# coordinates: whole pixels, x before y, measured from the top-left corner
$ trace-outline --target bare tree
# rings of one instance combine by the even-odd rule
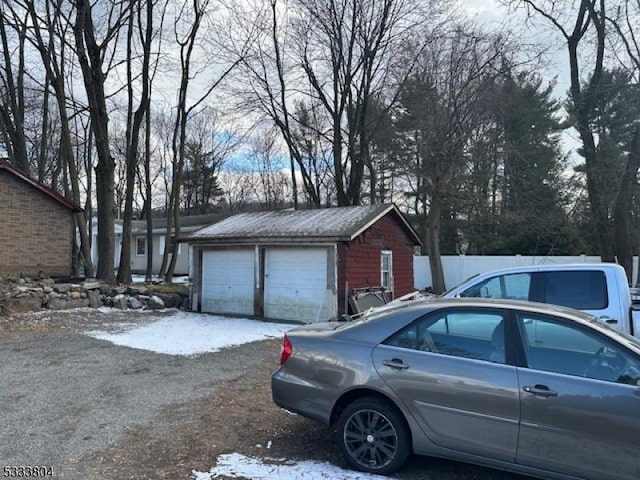
[[[627,154],[626,165],[614,206],[614,231],[616,243],[616,252],[618,261],[626,270],[629,280],[632,281],[633,261],[633,244],[631,222],[634,188],[637,182],[636,178],[640,167],[640,120],[636,120],[630,131],[630,138],[626,147]],[[640,32],[638,28],[640,20],[640,0],[625,0],[622,6],[616,10],[614,14],[606,18],[616,32],[618,43],[624,46],[623,52],[627,55],[622,55],[622,65],[630,70],[630,76],[635,77],[636,86],[640,81]],[[637,278],[640,280],[640,270]]]
[[[25,106],[24,90],[25,68],[25,49],[27,26],[16,17],[16,12],[10,9],[8,5],[3,2],[0,6],[0,35],[1,49],[3,61],[0,68],[0,129],[6,136],[9,141],[5,141],[10,162],[28,174],[30,169],[27,157],[27,148],[24,128]],[[17,38],[17,44],[13,48],[10,43],[8,28],[12,29],[14,34]],[[13,60],[16,56],[18,60],[16,65]]]
[[[503,37],[483,34],[479,31],[458,28],[449,35],[439,38],[428,51],[424,51],[417,67],[406,84],[400,97],[399,126],[404,132],[404,140],[408,148],[405,159],[411,176],[415,178],[413,195],[417,198],[416,210],[423,213],[426,245],[432,274],[434,292],[444,292],[444,277],[440,255],[440,229],[445,199],[451,192],[455,175],[460,172],[467,159],[469,142],[476,125],[483,114],[479,104],[488,79],[493,75],[499,61],[506,51]]]
[[[133,206],[137,168],[139,160],[139,149],[140,135],[144,119],[149,113],[151,94],[151,50],[154,33],[155,4],[153,0],[146,0],[142,5],[136,0],[130,0],[130,10],[127,31],[127,91],[128,95],[126,146],[126,194],[123,221],[123,239],[118,271],[116,279],[118,283],[131,283],[131,253]],[[137,33],[140,37],[141,47],[141,76],[140,80],[141,90],[134,113],[134,74],[132,65],[134,44],[134,37]]]
[[[243,65],[243,76],[238,78],[238,89],[242,107],[252,107],[269,118],[279,130],[289,153],[294,191],[294,205],[298,200],[298,179],[313,205],[321,205],[317,179],[309,161],[308,142],[309,135],[300,136],[295,132],[315,130],[316,137],[328,147],[337,205],[359,204],[362,200],[362,187],[366,165],[370,164],[370,133],[379,118],[371,107],[373,99],[388,99],[387,109],[394,100],[404,79],[389,73],[401,55],[407,75],[415,59],[401,54],[416,32],[427,24],[438,25],[441,19],[442,7],[446,2],[428,1],[383,0],[379,2],[336,0],[297,0],[289,2],[270,0],[268,10],[257,9],[255,16],[261,34]],[[309,106],[313,115],[300,116],[295,104]]]
[[[593,116],[596,96],[601,84],[605,55],[607,27],[605,17],[612,3],[605,0],[582,0],[570,2],[562,2],[554,0],[524,0],[510,3],[527,6],[530,16],[540,16],[559,34],[566,44],[570,69],[570,99],[572,106],[575,127],[579,134],[582,144],[581,154],[584,158],[587,188],[594,229],[596,233],[599,253],[603,261],[615,262],[614,243],[610,226],[608,207],[603,198],[608,186],[600,182],[601,172],[606,168],[606,161],[599,155],[596,141],[590,120]],[[587,60],[581,62],[581,52],[587,48],[590,54],[586,56]]]
[[[180,236],[180,204],[185,158],[185,150],[187,138],[187,125],[189,118],[193,116],[202,104],[244,58],[242,53],[236,58],[221,66],[221,73],[211,81],[206,89],[193,103],[189,104],[188,97],[190,85],[194,77],[192,70],[192,58],[196,48],[202,40],[200,29],[206,19],[209,12],[215,5],[209,0],[191,0],[184,3],[181,8],[174,24],[174,31],[175,39],[180,51],[180,70],[181,76],[179,85],[174,127],[172,138],[172,183],[167,214],[168,218],[165,240],[165,249],[161,269],[167,282],[171,281],[177,258],[177,241]],[[222,21],[218,26],[222,34]]]
[[[111,283],[115,282],[114,258],[115,254],[115,235],[114,231],[115,217],[114,189],[115,177],[115,164],[109,141],[109,117],[106,102],[105,85],[108,68],[109,54],[113,52],[113,47],[130,12],[127,4],[115,0],[98,5],[105,10],[97,12],[100,16],[101,36],[95,27],[93,15],[95,11],[89,0],[76,0],[75,20],[72,24],[77,58],[81,67],[93,128],[97,158],[96,173],[96,195],[98,215],[98,234],[97,239],[99,256],[98,260],[97,277]]]
[[[252,170],[255,170],[258,180],[255,184],[259,185],[260,189],[256,189],[261,206],[268,210],[283,208],[286,203],[289,196],[290,179],[285,172],[285,159],[279,156],[276,141],[276,135],[274,131],[270,129],[254,138],[249,156],[251,160]]]

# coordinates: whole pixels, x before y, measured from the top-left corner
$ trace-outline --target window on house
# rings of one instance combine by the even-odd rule
[[[146,255],[146,238],[144,237],[136,237],[136,255],[141,256]]]
[[[393,291],[392,259],[392,252],[389,250],[383,250],[381,253],[381,285],[385,290],[389,291]]]

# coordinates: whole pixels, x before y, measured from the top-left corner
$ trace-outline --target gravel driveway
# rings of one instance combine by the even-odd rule
[[[192,470],[208,471],[219,454],[237,452],[247,455],[266,456],[264,445],[272,445],[269,457],[329,461],[340,466],[345,466],[332,444],[330,429],[309,420],[290,415],[273,405],[270,398],[269,377],[276,365],[279,344],[278,340],[267,340],[194,357],[178,357],[121,347],[83,335],[82,331],[115,322],[144,322],[144,316],[122,311],[117,317],[84,310],[32,315],[0,320],[0,466],[45,466],[53,468],[54,478],[99,480],[132,479],[188,479]],[[519,476],[452,462],[415,457],[397,477],[402,479],[443,480],[465,479],[486,480],[527,480]]]

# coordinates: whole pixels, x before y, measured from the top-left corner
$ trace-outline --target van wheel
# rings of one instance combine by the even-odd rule
[[[395,472],[403,465],[411,452],[411,438],[409,429],[404,418],[397,408],[384,399],[373,397],[364,397],[353,402],[347,406],[341,414],[338,421],[337,438],[339,447],[349,465],[354,469],[370,473],[385,475]]]

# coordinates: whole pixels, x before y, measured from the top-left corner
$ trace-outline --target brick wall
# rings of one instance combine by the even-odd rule
[[[392,250],[392,269],[393,273],[394,297],[401,296],[414,291],[413,270],[413,245],[410,238],[400,224],[392,214],[388,214],[349,244],[341,244],[338,249],[338,283],[339,313],[343,314],[345,310],[346,282],[349,290],[366,287],[378,287],[381,283],[381,250]]]
[[[55,276],[69,276],[72,272],[72,242],[74,231],[73,215],[72,211],[6,171],[0,171],[0,275],[43,272]]]

